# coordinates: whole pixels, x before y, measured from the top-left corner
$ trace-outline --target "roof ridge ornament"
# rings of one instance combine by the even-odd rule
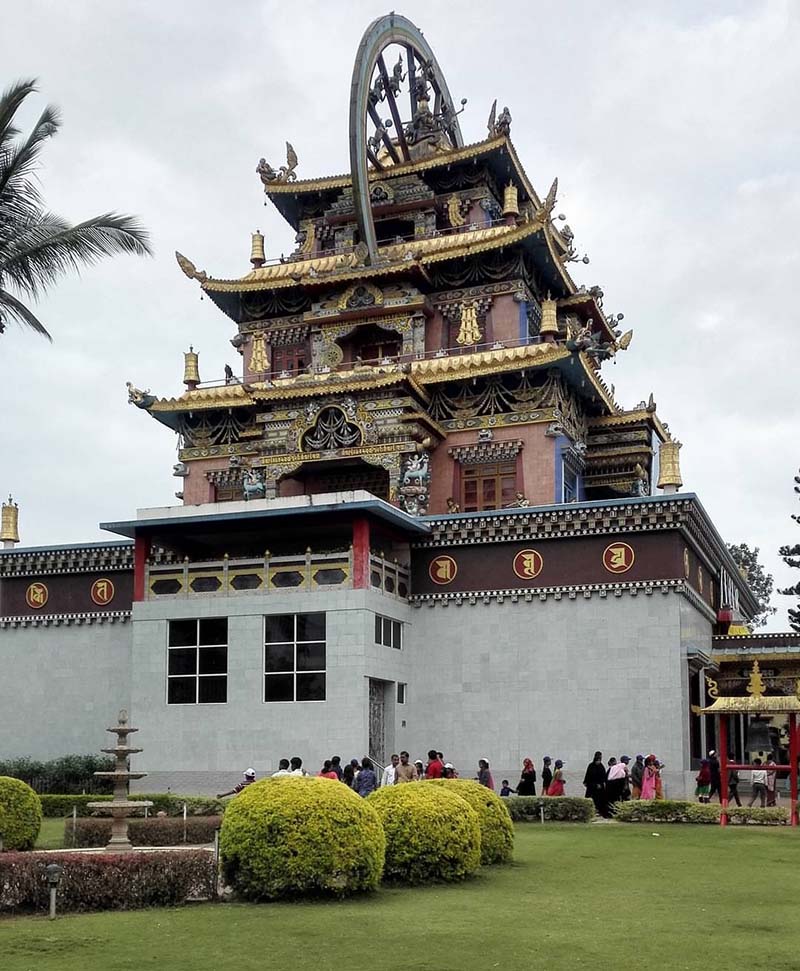
[[[276,169],[269,164],[263,156],[260,160],[255,170],[260,177],[266,191],[268,186],[275,183],[295,182],[297,178],[295,171],[299,163],[297,155],[292,145],[287,140],[286,145],[286,164]]]

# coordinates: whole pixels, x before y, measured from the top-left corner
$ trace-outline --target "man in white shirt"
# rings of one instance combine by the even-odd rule
[[[302,767],[302,759],[299,757],[292,757],[290,764],[291,766],[291,770],[289,774],[293,776],[297,776],[301,777],[307,774]]]
[[[396,781],[396,768],[398,765],[400,760],[398,754],[393,754],[391,757],[390,764],[385,767],[380,783],[381,787],[389,785],[394,785]]]
[[[282,758],[279,762],[279,767],[277,771],[272,774],[272,777],[287,776],[291,774],[289,766],[290,764],[288,759]]]
[[[752,797],[749,806],[753,806],[756,800],[760,797],[760,804],[763,808],[766,804],[767,786],[767,774],[766,770],[762,768],[762,762],[760,758],[754,758],[753,763],[754,768],[751,771]]]

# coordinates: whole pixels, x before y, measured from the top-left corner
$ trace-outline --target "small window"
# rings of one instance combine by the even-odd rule
[[[406,704],[407,685],[406,683],[397,682],[397,704]]]
[[[223,704],[227,702],[227,679],[228,625],[226,617],[168,621],[167,696],[167,703],[171,705],[194,704]]]
[[[392,648],[402,650],[402,623],[392,619],[380,615],[376,615],[375,620],[375,644]]]
[[[324,701],[326,697],[326,615],[322,613],[273,615],[265,617],[264,702]]]

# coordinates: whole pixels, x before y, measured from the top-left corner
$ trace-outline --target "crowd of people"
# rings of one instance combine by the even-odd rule
[[[272,773],[272,777],[313,775],[341,782],[349,787],[362,797],[366,797],[378,787],[417,781],[421,779],[458,778],[454,765],[445,761],[443,752],[429,749],[427,764],[420,759],[412,761],[407,750],[391,756],[389,764],[381,769],[378,763],[366,756],[360,760],[354,758],[344,765],[340,756],[336,755],[325,760],[317,773],[309,773],[303,767],[302,759],[296,756],[290,759],[281,758],[277,772]],[[479,760],[475,779],[494,791],[494,783],[487,759],[483,758]],[[254,768],[248,768],[243,774],[243,780],[229,791],[217,794],[217,798],[236,795],[257,779]]]
[[[591,798],[599,815],[608,818],[613,816],[616,803],[629,800],[659,800],[664,798],[662,775],[664,764],[653,754],[637,754],[632,762],[628,755],[610,758],[604,764],[602,752],[597,751],[586,769],[583,780],[586,798]],[[340,755],[326,759],[316,775],[341,782],[364,798],[379,787],[426,779],[459,778],[453,763],[445,760],[442,751],[429,750],[427,761],[411,759],[407,750],[393,755],[385,769],[370,758],[354,759],[343,765]],[[500,797],[537,795],[537,780],[543,796],[564,796],[566,783],[563,760],[544,756],[539,778],[532,758],[525,758],[516,787],[512,787],[508,779],[502,779]],[[770,770],[771,760],[765,764],[756,757],[751,771],[752,797],[749,805],[773,806],[777,805],[777,770]],[[712,749],[702,763],[696,779],[695,793],[700,803],[709,803],[715,795],[721,800],[721,770],[717,752]],[[278,769],[272,776],[308,776],[300,757],[280,760]],[[493,791],[495,786],[488,759],[480,758],[474,779]],[[728,800],[742,806],[739,793],[740,776],[738,770],[728,769]],[[218,794],[218,798],[237,794],[256,779],[255,769],[247,768],[241,782],[228,792]]]

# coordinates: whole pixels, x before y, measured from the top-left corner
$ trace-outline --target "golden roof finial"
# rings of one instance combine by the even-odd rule
[[[2,516],[0,520],[0,540],[5,548],[12,548],[15,544],[19,542],[18,521],[18,505],[13,500],[9,493],[8,502],[2,504]]]
[[[256,268],[263,266],[266,261],[264,246],[264,235],[258,230],[252,234],[250,263]]]
[[[542,315],[539,331],[540,337],[547,341],[554,341],[558,336],[557,305],[555,300],[551,299],[550,293],[548,291],[547,299],[543,300],[541,305]]]
[[[754,698],[761,698],[764,693],[765,687],[763,679],[760,673],[759,664],[755,659],[746,691]]]
[[[659,451],[660,472],[657,487],[664,490],[665,494],[675,494],[682,485],[682,479],[679,461],[679,452],[682,446],[680,442],[673,440],[668,440],[661,443]]]
[[[509,182],[504,189],[503,212],[503,217],[519,216],[518,190],[515,184]]]
[[[199,356],[197,352],[194,352],[193,348],[190,344],[189,352],[184,352],[185,363],[184,376],[183,381],[189,390],[194,390],[200,382],[199,369]]]

